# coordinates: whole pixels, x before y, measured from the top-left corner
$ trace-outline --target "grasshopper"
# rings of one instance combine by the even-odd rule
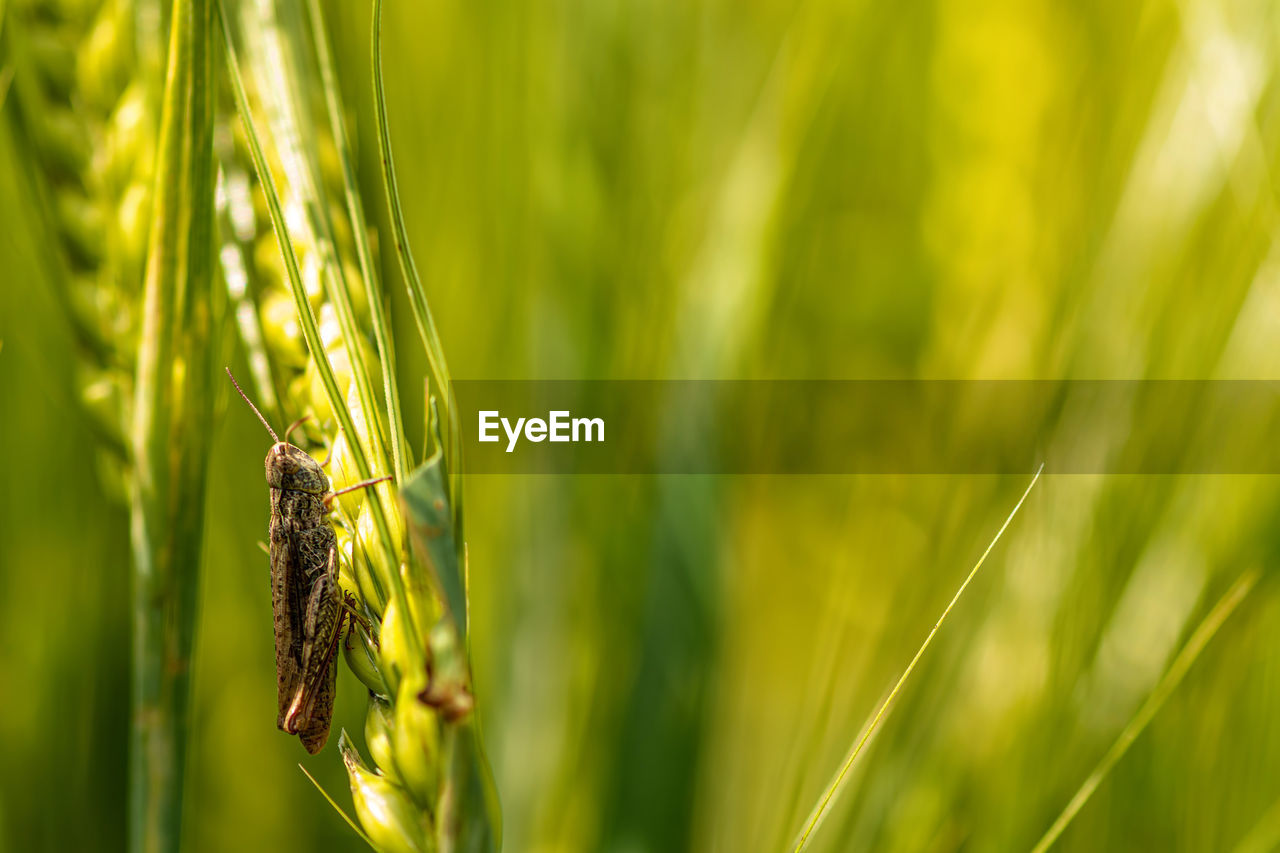
[[[278,704],[277,728],[298,737],[310,755],[320,752],[328,737],[336,689],[336,657],[345,619],[367,624],[343,594],[338,583],[338,562],[335,532],[327,518],[333,499],[341,494],[392,479],[388,476],[368,480],[334,492],[320,464],[303,450],[288,443],[289,433],[306,419],[291,424],[282,441],[240,387],[228,367],[227,372],[237,390],[275,440],[265,459],[265,472],[271,495],[270,555]]]

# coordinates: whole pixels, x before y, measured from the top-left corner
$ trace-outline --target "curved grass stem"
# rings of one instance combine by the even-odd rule
[[[416,263],[410,249],[390,141],[381,54],[381,32],[382,0],[373,0],[372,57],[376,130],[383,173],[383,180],[398,258],[416,323],[425,348],[433,382],[442,398],[446,423],[444,427],[445,465],[451,481],[450,500],[455,516],[455,526],[462,510],[460,489],[457,485],[461,451],[460,432],[450,376],[442,345]]]
[[[1087,802],[1106,776],[1142,732],[1180,683],[1208,643],[1257,582],[1259,575],[1255,569],[1245,573],[1236,581],[1195,630],[1157,685],[1054,822],[1033,849],[1031,853],[1045,853],[1058,839]]]
[[[794,850],[798,853],[808,846],[814,832],[827,814],[836,797],[844,785],[848,773],[867,742],[883,722],[895,700],[942,625],[1020,509],[1043,471],[1043,463],[998,531],[956,592],[893,688],[861,735],[854,744],[842,765],[833,778],[809,816],[795,843]]]

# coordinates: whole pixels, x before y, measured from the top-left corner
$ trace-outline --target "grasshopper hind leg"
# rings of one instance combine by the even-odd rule
[[[321,751],[327,741],[331,725],[333,704],[336,696],[336,665],[331,665],[328,669],[328,673],[316,687],[317,694],[314,712],[306,727],[301,729],[297,733],[302,744],[309,754],[315,754]]]
[[[336,662],[338,642],[346,615],[337,581],[337,557],[335,548],[330,551],[328,569],[315,583],[308,599],[303,627],[304,641],[301,681],[287,715],[286,730],[297,734],[310,754],[318,753],[327,740],[336,692]]]

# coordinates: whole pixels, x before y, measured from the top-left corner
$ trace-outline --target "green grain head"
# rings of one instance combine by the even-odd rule
[[[13,67],[11,115],[31,163],[30,190],[41,203],[50,246],[57,247],[49,259],[57,291],[79,341],[81,354],[77,380],[84,407],[102,440],[104,481],[119,497],[125,494],[135,366],[139,341],[143,275],[150,227],[163,75],[164,34],[158,30],[162,8],[153,0],[86,0],[59,2],[17,0],[9,4],[2,40]]]
[[[332,447],[331,476],[334,488],[389,474],[395,481],[348,493],[335,502],[342,583],[374,627],[373,637],[352,636],[343,646],[350,670],[371,693],[364,729],[372,763],[367,762],[345,736],[339,740],[358,820],[378,850],[451,849],[469,838],[495,848],[497,815],[488,768],[476,734],[470,676],[464,641],[465,607],[449,601],[446,590],[461,583],[463,555],[458,498],[446,455],[453,413],[447,393],[442,394],[445,427],[428,427],[432,446],[426,459],[413,458],[405,442],[388,308],[360,198],[326,37],[317,2],[303,8],[250,2],[226,8],[234,93],[244,124],[219,142],[223,266],[257,393],[282,424],[310,415],[299,440],[319,454]],[[443,518],[424,518],[414,508],[424,505],[443,509]],[[447,391],[446,373],[436,370],[435,389]],[[434,326],[426,345],[433,364],[444,365],[432,352]]]

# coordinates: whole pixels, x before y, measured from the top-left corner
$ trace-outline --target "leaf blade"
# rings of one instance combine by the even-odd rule
[[[847,774],[868,741],[884,720],[891,706],[942,625],[1018,512],[1036,484],[1044,468],[1042,463],[1024,492],[954,595],[893,688],[861,735],[855,742],[844,762],[834,776],[807,819],[795,842],[794,850],[798,853],[807,847],[813,834],[825,818],[831,806],[843,787]]]

